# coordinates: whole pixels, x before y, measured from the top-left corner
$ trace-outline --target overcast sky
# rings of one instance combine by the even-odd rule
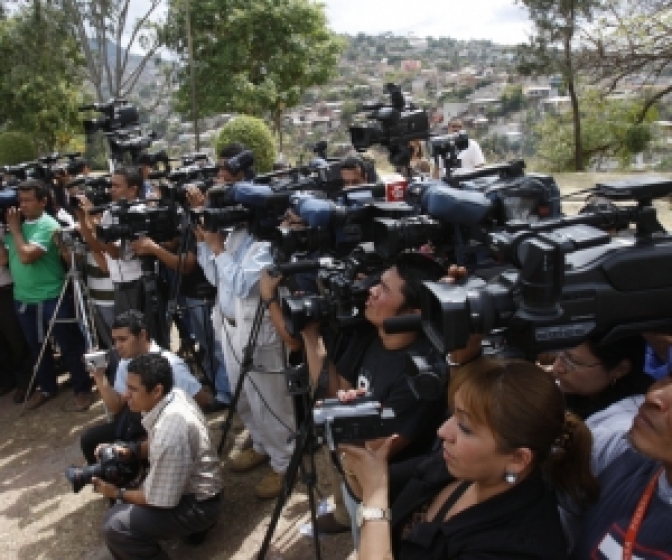
[[[405,0],[322,0],[326,6],[331,27],[337,32],[353,34],[360,32],[371,34],[378,34],[388,32],[399,35],[405,35],[412,32],[417,36],[449,37],[462,40],[477,39],[488,39],[501,44],[515,44],[526,41],[529,24],[528,13],[512,0]]]
[[[526,41],[529,24],[526,11],[512,0],[321,0],[325,5],[331,28],[340,33],[354,34],[361,32],[368,34],[378,34],[389,32],[398,35],[413,33],[417,36],[449,37],[462,40],[477,39],[488,39],[500,44],[515,44]],[[131,0],[131,17],[142,15],[144,7],[148,4],[146,0]]]

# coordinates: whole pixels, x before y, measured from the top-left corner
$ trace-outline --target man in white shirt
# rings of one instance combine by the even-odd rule
[[[99,445],[116,441],[136,441],[144,437],[144,431],[140,425],[140,417],[127,407],[126,386],[129,362],[138,356],[155,353],[164,356],[171,366],[175,387],[182,389],[195,400],[200,407],[208,406],[212,398],[192,375],[184,361],[174,354],[161,348],[149,338],[144,318],[141,312],[133,310],[124,313],[116,317],[112,327],[112,338],[116,351],[120,358],[112,385],[108,379],[103,368],[98,369],[93,372],[94,381],[109,412],[115,415],[114,422],[91,427],[82,436],[80,442],[83,453],[89,465],[97,461],[96,450]]]

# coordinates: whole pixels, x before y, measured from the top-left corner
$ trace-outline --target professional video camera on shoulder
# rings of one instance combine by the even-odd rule
[[[161,206],[149,207],[139,200],[134,202],[122,200],[103,207],[97,208],[89,213],[100,212],[107,209],[112,218],[112,224],[96,226],[96,235],[103,243],[109,243],[120,240],[134,240],[146,236],[157,242],[171,241],[180,231],[180,219],[174,208],[170,206]]]
[[[267,185],[259,185],[248,182],[239,182],[232,185],[215,186],[208,190],[209,206],[200,212],[192,212],[192,217],[208,231],[214,232],[229,228],[240,226],[245,226],[256,239],[263,240],[270,240],[275,236],[275,231],[288,205],[290,192],[276,192]]]
[[[633,180],[597,185],[596,194],[614,200],[636,200],[638,204],[634,207],[530,224],[514,223],[510,232],[503,232],[492,236],[493,249],[510,260],[513,267],[477,289],[439,283],[426,283],[421,294],[421,312],[423,331],[441,353],[464,347],[471,334],[486,334],[503,329],[507,342],[532,356],[540,352],[575,346],[590,337],[606,343],[645,331],[672,331],[672,236],[664,232],[657,219],[651,200],[672,194],[672,180],[655,177],[641,177]],[[637,226],[637,234],[632,238],[611,238],[602,228],[626,217]]]
[[[390,96],[390,103],[369,103],[362,105],[361,112],[367,112],[366,117],[369,123],[350,126],[351,143],[357,151],[365,151],[375,144],[379,144],[386,147],[389,152],[389,162],[396,166],[405,167],[409,165],[412,153],[409,144],[410,140],[428,140],[430,130],[428,114],[423,110],[418,110],[411,104],[407,104],[400,87],[389,82],[384,88],[384,92]]]
[[[431,137],[427,142],[427,148],[429,157],[433,158],[438,166],[441,161],[449,176],[452,169],[459,167],[460,161],[458,157],[459,153],[467,149],[469,145],[469,138],[465,131],[460,131],[455,133]]]
[[[358,199],[358,205],[350,206],[341,205],[308,193],[296,193],[290,200],[290,209],[307,224],[305,229],[279,228],[273,243],[279,258],[284,261],[295,252],[310,252],[319,250],[322,254],[331,253],[341,256],[349,253],[357,244],[374,240],[374,219],[386,218],[391,221],[396,221],[415,213],[414,208],[403,202],[379,202],[372,199],[368,190],[370,186],[360,187],[368,191],[365,199]]]

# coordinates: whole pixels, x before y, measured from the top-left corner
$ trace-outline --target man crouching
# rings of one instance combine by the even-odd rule
[[[146,354],[133,359],[128,365],[127,394],[129,409],[143,414],[142,423],[148,434],[148,442],[141,447],[141,457],[149,460],[149,473],[140,488],[127,490],[94,478],[94,490],[106,497],[116,499],[117,503],[107,514],[104,525],[104,535],[107,546],[115,559],[170,558],[161,548],[158,541],[178,536],[201,536],[216,523],[220,512],[220,494],[222,483],[218,459],[209,436],[206,422],[196,403],[183,391],[173,387],[173,374],[168,360],[157,354]]]

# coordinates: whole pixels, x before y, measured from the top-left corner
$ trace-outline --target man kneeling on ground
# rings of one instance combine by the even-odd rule
[[[147,354],[132,360],[128,367],[126,398],[131,411],[143,413],[142,423],[148,434],[148,444],[140,448],[141,459],[149,459],[149,471],[140,488],[129,490],[121,488],[97,478],[93,479],[94,490],[108,498],[115,498],[117,503],[107,514],[104,525],[105,542],[115,559],[169,559],[157,541],[173,538],[203,534],[215,524],[220,513],[220,495],[222,484],[218,458],[211,441],[205,419],[194,400],[183,391],[173,387],[173,376],[169,362],[165,357],[155,354]]]

